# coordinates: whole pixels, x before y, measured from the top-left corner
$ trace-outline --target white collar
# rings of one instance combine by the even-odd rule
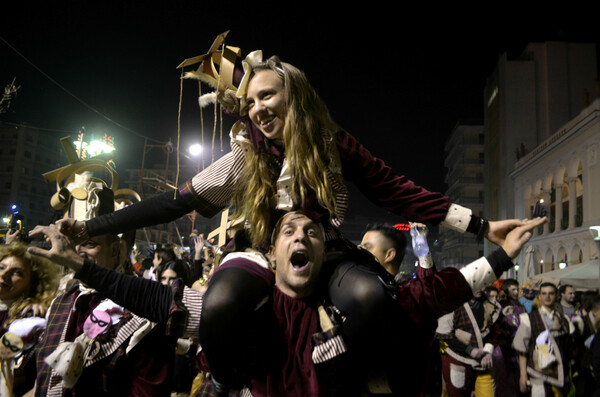
[[[540,310],[541,313],[546,315],[550,317],[548,318],[553,318],[555,313],[555,310],[549,310],[544,306],[540,306],[539,310]]]

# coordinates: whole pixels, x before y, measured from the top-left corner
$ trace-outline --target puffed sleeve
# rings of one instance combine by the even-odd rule
[[[188,204],[202,215],[209,218],[215,215],[228,205],[234,193],[236,185],[239,179],[245,165],[244,149],[237,143],[235,139],[231,140],[231,151],[181,186],[178,189],[182,197]]]
[[[416,184],[405,176],[397,174],[382,160],[374,156],[352,136],[344,131],[339,131],[337,137],[338,147],[344,178],[356,185],[361,192],[371,201],[377,205],[395,214],[402,216],[408,220],[436,224],[442,223],[449,228],[461,232],[469,231],[476,234],[478,218],[469,209],[450,202],[448,197],[438,192],[432,192]]]
[[[384,161],[372,155],[367,149],[348,133],[341,131],[338,135],[338,146],[343,174],[345,179],[355,184],[364,196],[382,208],[411,220],[423,222],[428,222],[437,224],[444,220],[449,208],[449,198],[439,193],[431,192],[416,184],[405,176],[396,174]]]

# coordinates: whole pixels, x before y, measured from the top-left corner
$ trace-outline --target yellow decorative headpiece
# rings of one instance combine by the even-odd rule
[[[56,192],[49,202],[54,209],[64,211],[64,216],[82,220],[88,220],[102,213],[109,212],[123,207],[141,199],[135,191],[128,189],[117,190],[119,179],[117,171],[103,158],[78,159],[70,136],[60,139],[70,164],[42,175],[47,182],[56,182]],[[93,172],[108,172],[112,180],[110,186],[102,179],[93,177]]]
[[[202,55],[186,59],[177,66],[177,69],[181,69],[187,66],[200,63],[197,70],[185,73],[183,77],[196,79],[208,84],[217,90],[217,92],[221,92],[227,89],[237,91],[233,81],[236,61],[241,55],[241,49],[236,47],[223,45],[225,38],[229,32],[229,30],[217,36],[207,53]],[[219,66],[218,71],[216,65]]]

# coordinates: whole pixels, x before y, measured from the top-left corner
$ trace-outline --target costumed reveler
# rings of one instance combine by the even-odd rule
[[[248,226],[246,239],[238,239],[237,249],[249,248],[265,252],[273,225],[282,213],[297,209],[305,211],[326,224],[325,233],[329,255],[321,277],[331,302],[345,317],[343,328],[346,342],[359,355],[372,353],[386,324],[386,303],[389,298],[387,283],[382,281],[380,270],[368,265],[356,267],[357,248],[344,239],[338,230],[348,207],[348,192],[345,182],[354,183],[365,196],[384,209],[411,220],[434,224],[442,223],[460,232],[467,231],[501,244],[510,228],[523,224],[520,220],[490,222],[473,214],[471,210],[451,203],[444,195],[426,190],[405,177],[396,173],[332,120],[327,108],[299,69],[274,57],[263,60],[261,51],[252,52],[241,62],[244,73],[239,79],[240,49],[223,45],[225,34],[218,37],[207,54],[184,61],[179,67],[200,63],[200,69],[185,76],[212,84],[216,91],[208,96],[217,100],[230,115],[239,118],[231,130],[231,151],[179,187],[176,192],[168,192],[129,206],[122,210],[83,222],[64,220],[59,227],[74,236],[114,233],[174,220],[194,210],[206,217],[212,217],[233,202],[236,217],[245,217]],[[270,288],[245,268],[228,268],[213,275],[204,296],[202,316],[203,324],[211,324],[200,328],[199,339],[215,382],[226,388],[240,386],[239,372],[235,362],[228,358],[238,350],[239,333],[244,331],[239,322],[245,313],[254,309],[269,292]],[[452,269],[456,282],[446,279],[446,286],[470,296],[471,290],[457,269]],[[507,270],[501,266],[493,270],[487,263],[490,274]],[[498,259],[498,263],[513,263]],[[238,302],[233,308],[230,301]]]
[[[47,327],[36,348],[37,376],[34,396],[169,396],[171,391],[169,380],[171,365],[175,351],[176,337],[168,337],[165,324],[158,324],[135,314],[96,290],[76,280],[70,273],[63,277],[64,287],[51,303],[47,313]],[[82,221],[110,212],[127,202],[118,200],[118,194],[101,179],[93,177],[91,172],[81,172],[70,176],[67,186],[70,191],[69,200],[65,202],[65,215]],[[100,266],[123,273],[133,244],[133,233],[119,235],[104,233],[91,238],[82,240],[73,248],[73,254],[95,262]]]

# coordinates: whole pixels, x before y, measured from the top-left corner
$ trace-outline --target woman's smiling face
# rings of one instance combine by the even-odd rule
[[[248,108],[248,113],[251,120],[263,134],[266,137],[272,140],[282,140],[285,121],[285,89],[283,83],[277,74],[271,70],[260,70],[253,76],[248,85],[246,100]]]
[[[20,257],[8,256],[3,259],[0,263],[0,300],[17,299],[23,294],[29,291],[31,283],[31,268],[26,259]]]

